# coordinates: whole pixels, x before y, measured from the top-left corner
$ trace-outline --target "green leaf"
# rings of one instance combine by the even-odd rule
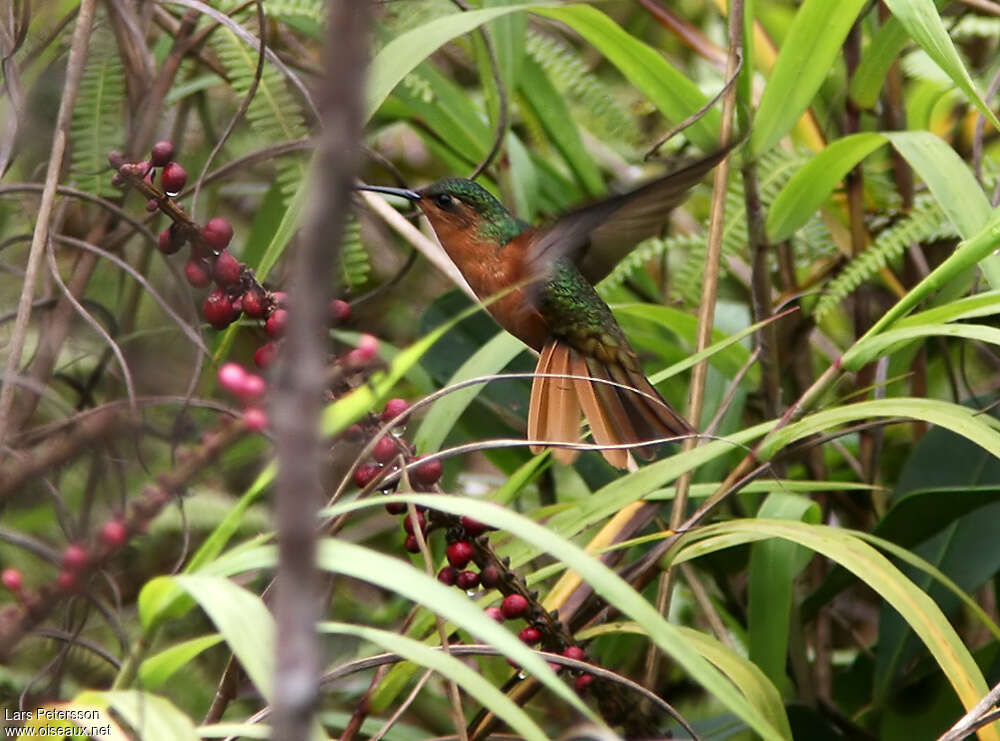
[[[565,23],[601,52],[616,68],[652,102],[669,122],[677,123],[694,113],[705,104],[707,98],[687,76],[672,65],[656,50],[623,29],[601,11],[586,5],[570,5],[551,9],[535,9],[537,14]],[[685,135],[703,151],[711,151],[718,147],[718,136],[721,124],[721,113],[716,109],[710,109],[708,113],[685,130]]]
[[[876,133],[862,133],[843,137],[831,143],[828,147],[812,156],[807,163],[792,176],[776,197],[767,215],[766,228],[770,241],[777,242],[786,239],[805,224],[828,198],[845,176],[866,156],[886,142],[885,137]]]
[[[1000,329],[983,325],[958,323],[951,324],[930,324],[897,328],[859,341],[849,349],[841,359],[842,366],[848,370],[856,370],[877,358],[897,350],[913,341],[933,336],[965,338],[991,344],[1000,344]]]
[[[817,412],[772,433],[762,444],[757,457],[767,461],[793,441],[812,434],[828,431],[840,425],[872,418],[893,417],[902,417],[921,420],[950,430],[970,440],[995,456],[1000,457],[1000,432],[983,417],[972,410],[952,403],[923,398],[892,398],[849,404]]]
[[[948,679],[965,708],[974,707],[988,690],[985,680],[970,653],[934,601],[908,579],[886,558],[856,536],[838,528],[781,520],[753,519],[732,521],[704,527],[693,536],[683,537],[677,547],[675,562],[681,560],[681,554],[688,550],[685,559],[741,543],[771,538],[779,538],[802,545],[823,555],[848,569],[873,589],[888,603],[899,612],[928,648]],[[1000,734],[991,726],[980,731],[985,738],[998,739]]]
[[[174,645],[151,656],[143,661],[139,669],[139,675],[141,686],[145,689],[150,690],[157,689],[175,673],[204,651],[222,641],[222,636],[215,634],[190,639]]]
[[[522,737],[544,741],[548,737],[521,708],[477,672],[442,650],[433,648],[413,639],[391,632],[368,627],[337,622],[324,622],[319,625],[320,631],[343,635],[351,635],[371,642],[408,660],[430,669],[453,681],[478,700],[483,707],[487,707]]]
[[[792,127],[811,102],[839,56],[842,45],[861,8],[865,5],[865,0],[841,0],[837,3],[826,0],[805,0],[797,12],[785,41],[780,50],[754,119],[750,143],[753,156],[758,157],[777,143]]]
[[[599,197],[605,193],[606,189],[598,167],[584,145],[577,127],[564,100],[555,88],[543,68],[531,58],[526,58],[520,81],[520,89],[529,105],[538,118],[549,140],[558,151],[579,182],[591,197]]]
[[[790,629],[792,590],[794,580],[809,560],[802,557],[802,548],[792,543],[776,540],[767,540],[752,545],[748,579],[748,593],[749,597],[748,620],[749,657],[778,688],[786,685],[785,670]],[[818,505],[805,498],[774,491],[764,502],[756,516],[766,519],[804,520],[815,524],[821,520]]]
[[[167,699],[150,693],[130,690],[115,690],[111,691],[87,691],[80,693],[73,701],[80,704],[111,708],[127,722],[136,732],[138,739],[170,739],[174,741],[198,741],[199,737],[191,720]]]
[[[885,0],[887,6],[909,34],[966,95],[969,99],[990,121],[996,129],[1000,131],[1000,122],[988,104],[983,100],[962,61],[932,0]]]
[[[190,594],[210,618],[258,690],[267,698],[271,697],[274,656],[274,621],[261,599],[256,595],[223,577],[196,575],[160,576],[150,581],[143,589],[156,589],[158,584],[171,583]],[[149,626],[149,616],[143,613],[143,603],[140,598],[140,615],[144,625]]]
[[[666,621],[647,600],[604,564],[574,544],[524,516],[488,503],[455,496],[400,494],[393,495],[394,499],[458,515],[469,516],[513,534],[560,561],[587,581],[597,593],[643,627],[655,643],[719,701],[765,739],[779,739],[783,736],[761,713],[759,709],[752,706],[721,673],[688,645],[675,626]],[[452,592],[428,577],[414,573],[412,580],[433,582],[424,587],[400,576],[400,562],[353,545],[327,540],[321,545],[321,561],[337,571],[370,581],[383,578],[378,573],[387,568],[384,586],[411,598],[434,604],[436,610],[442,606],[433,590],[451,596]],[[382,505],[388,498],[376,497],[360,501],[341,504],[326,510],[327,515],[335,516],[361,508]],[[520,663],[520,657],[509,655]],[[492,636],[483,635],[493,643]]]
[[[423,25],[401,34],[388,43],[374,58],[368,73],[369,77],[366,98],[366,120],[375,113],[399,82],[417,66],[444,44],[475,29],[484,23],[511,13],[539,7],[548,4],[535,2],[449,14],[435,19]]]
[[[476,384],[453,392],[436,401],[424,418],[414,438],[415,448],[422,453],[437,451],[461,416],[486,384]],[[524,344],[506,332],[502,331],[480,348],[462,365],[448,381],[448,387],[470,379],[498,373],[524,350]]]

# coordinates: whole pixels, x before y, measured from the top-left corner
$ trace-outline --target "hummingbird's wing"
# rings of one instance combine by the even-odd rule
[[[670,212],[685,199],[690,189],[732,150],[728,147],[629,192],[610,197],[566,214],[540,234],[532,243],[527,259],[528,275],[543,275],[558,259],[567,258],[572,260],[591,283],[595,284],[608,275],[617,263],[641,241],[660,232]]]

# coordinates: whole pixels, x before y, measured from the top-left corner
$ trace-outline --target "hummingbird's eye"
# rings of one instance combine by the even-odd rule
[[[454,200],[448,193],[443,193],[436,196],[434,200],[436,206],[444,210],[451,210],[454,206]]]

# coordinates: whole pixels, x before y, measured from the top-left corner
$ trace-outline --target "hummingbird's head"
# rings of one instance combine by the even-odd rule
[[[366,186],[362,189],[396,195],[415,202],[429,220],[439,240],[446,249],[458,244],[485,243],[502,246],[518,235],[527,225],[513,217],[505,207],[487,190],[471,180],[458,178],[440,180],[419,190]]]

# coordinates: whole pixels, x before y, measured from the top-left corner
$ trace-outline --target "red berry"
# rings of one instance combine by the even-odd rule
[[[456,583],[459,575],[458,570],[451,566],[444,566],[439,572],[437,576],[438,581],[448,586],[454,586]]]
[[[470,517],[462,516],[460,521],[467,534],[471,537],[477,537],[491,529],[489,526],[481,522]]]
[[[23,586],[23,578],[21,572],[14,568],[5,568],[0,575],[0,583],[7,589],[13,592],[19,592]]]
[[[346,439],[355,442],[359,442],[364,439],[364,431],[360,424],[353,424],[346,429],[343,434]]]
[[[240,280],[242,271],[242,267],[238,260],[228,251],[223,250],[218,256],[215,261],[213,269],[214,276],[217,283],[222,286],[229,286],[237,284]]]
[[[519,634],[520,640],[528,645],[533,645],[537,643],[541,640],[541,633],[536,627],[528,626],[521,630]]]
[[[209,285],[211,278],[209,267],[205,261],[199,258],[191,258],[185,265],[184,270],[186,278],[191,285],[197,287],[203,287]]]
[[[147,212],[152,213],[157,211],[159,207],[159,202],[155,199],[149,199],[147,202],[145,207]]]
[[[225,292],[219,289],[215,289],[208,294],[202,307],[203,315],[207,322],[216,329],[221,330],[230,325],[237,318],[237,313]]]
[[[373,454],[374,459],[380,463],[386,464],[393,460],[399,453],[399,449],[392,437],[387,436],[379,439],[374,447]]]
[[[180,250],[187,241],[182,231],[176,224],[173,224],[159,234],[158,247],[162,253],[167,255],[174,254]]]
[[[270,294],[275,306],[283,308],[287,308],[287,293],[283,291],[274,291]]]
[[[258,319],[265,316],[267,306],[266,295],[261,291],[255,287],[247,290],[243,295],[243,311],[248,317]]]
[[[365,333],[360,336],[357,349],[360,358],[364,361],[371,361],[375,356],[378,349],[378,340],[373,335]]]
[[[231,224],[225,219],[221,217],[214,217],[208,221],[202,230],[202,237],[209,246],[216,250],[222,250],[226,248],[232,239],[234,233]]]
[[[340,299],[332,299],[329,305],[329,315],[331,323],[338,325],[344,323],[349,319],[351,312],[351,307],[349,303]]]
[[[470,590],[474,589],[479,585],[480,579],[479,573],[471,570],[463,570],[458,574],[457,585],[460,588],[464,590]]]
[[[364,488],[374,480],[381,471],[382,467],[371,463],[362,463],[355,471],[353,476],[355,484],[360,488]]]
[[[472,544],[467,541],[459,541],[448,545],[446,552],[447,560],[453,566],[459,569],[464,568],[469,562],[474,554],[474,550]]]
[[[527,613],[529,606],[527,599],[523,596],[515,593],[504,598],[500,608],[506,619],[516,619],[522,617]]]
[[[75,572],[85,568],[89,561],[90,557],[89,553],[83,546],[76,544],[70,544],[65,549],[62,556],[62,565],[65,570]]]
[[[64,570],[59,573],[56,580],[56,584],[59,590],[66,592],[75,592],[79,584],[76,574]]]
[[[176,196],[185,186],[187,179],[187,174],[184,168],[175,162],[171,162],[164,167],[161,176],[161,182],[164,189],[168,196]]]
[[[403,527],[406,533],[411,535],[414,534],[414,529],[413,518],[408,514],[403,519]],[[416,513],[417,523],[419,525],[421,532],[426,532],[426,523],[424,515],[419,512]]]
[[[242,390],[247,376],[246,372],[242,366],[234,362],[227,362],[220,367],[217,376],[220,386],[229,393],[235,395],[240,395]]]
[[[121,152],[116,150],[113,150],[108,153],[108,161],[111,168],[118,171],[124,163],[125,165],[125,159]]]
[[[595,678],[592,674],[583,674],[575,679],[574,685],[577,692],[582,693],[592,684]]]
[[[484,610],[485,614],[497,622],[502,623],[504,619],[504,616],[500,608],[494,607],[489,607]]]
[[[434,485],[440,480],[443,470],[443,466],[440,459],[432,459],[421,463],[411,470],[411,474],[413,479],[416,484],[422,487],[429,487]],[[425,456],[419,456],[415,460],[420,461]]]
[[[164,167],[173,159],[174,153],[174,148],[172,142],[168,140],[162,140],[153,145],[151,152],[150,162],[157,167]]]
[[[288,318],[288,312],[283,309],[275,309],[265,323],[265,330],[269,336],[276,338],[280,338],[284,333],[287,326]]]
[[[568,646],[562,651],[562,655],[568,658],[582,661],[586,655],[583,649],[577,646]]]
[[[408,535],[404,542],[404,546],[405,550],[411,553],[420,553],[419,543],[414,535]]]
[[[128,536],[128,529],[125,523],[119,519],[111,519],[102,526],[99,536],[102,543],[110,549],[115,549],[121,547],[127,542]]]
[[[278,347],[276,343],[272,342],[268,342],[257,349],[254,353],[253,359],[255,364],[258,368],[265,369],[271,366],[277,357]]]
[[[400,501],[393,501],[385,504],[385,508],[388,513],[392,515],[397,515],[402,514],[406,511],[407,507],[405,503]],[[365,465],[371,465],[370,463]]]
[[[500,568],[492,564],[491,564],[481,571],[481,582],[484,587],[489,588],[495,588],[501,579],[502,573]]]
[[[394,398],[387,401],[385,408],[381,415],[381,421],[387,423],[394,419],[408,410],[410,405],[406,400],[399,398]],[[405,418],[399,422],[405,422]]]
[[[266,412],[258,407],[249,407],[243,411],[242,418],[248,430],[252,432],[262,432],[268,425],[268,418]]]

